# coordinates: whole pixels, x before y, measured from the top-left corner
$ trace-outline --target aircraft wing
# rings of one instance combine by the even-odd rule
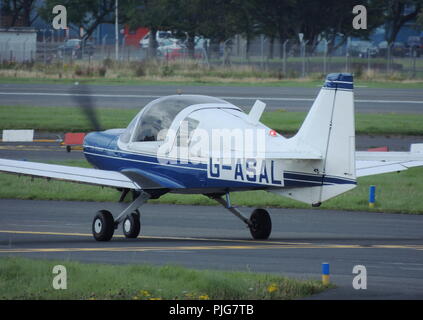
[[[21,175],[25,175],[50,179],[62,180],[88,184],[118,188],[137,189],[141,189],[141,187],[136,183],[123,174],[118,172],[88,168],[75,167],[69,166],[57,165],[23,161],[0,159],[0,172],[12,173]]]
[[[423,166],[423,144],[412,144],[409,152],[356,152],[356,175],[357,177],[373,175],[384,173],[402,171],[412,167]]]

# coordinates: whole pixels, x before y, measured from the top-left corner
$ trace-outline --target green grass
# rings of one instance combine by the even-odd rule
[[[41,107],[19,106],[0,106],[0,129],[35,129],[41,131],[48,131],[55,132],[66,131],[77,132],[81,131],[85,132],[93,130],[92,129],[86,115],[82,113],[80,109],[76,108],[58,107]],[[104,129],[113,128],[125,128],[136,114],[140,110],[122,109],[114,109],[102,108],[97,110],[99,120]]]
[[[35,129],[39,131],[62,132],[86,132],[93,131],[85,115],[78,108],[54,107],[0,106],[0,129]],[[356,114],[356,134],[370,134],[374,135],[383,134],[412,135],[423,135],[423,115],[419,114],[397,114],[393,113],[385,114]],[[295,133],[298,129],[306,116],[306,112],[288,112],[281,110],[275,111],[265,112],[262,117],[262,122],[272,128],[282,133]],[[104,129],[117,128],[125,128],[139,110],[131,109],[98,108],[97,113],[101,124]]]
[[[9,257],[0,259],[0,299],[88,299],[92,300],[103,299],[147,300],[160,299],[194,300],[209,299],[297,299],[328,289],[319,280],[297,280],[275,275],[271,275],[246,272],[235,272],[200,270],[193,270],[178,266],[122,265],[85,264],[71,261],[51,261]],[[67,290],[56,290],[51,286],[54,276],[52,272],[54,265],[62,265],[66,267],[67,277]]]
[[[417,167],[398,173],[391,173],[359,178],[358,187],[344,194],[323,203],[319,209],[325,210],[329,209],[344,210],[423,214],[423,167]],[[41,179],[4,174],[0,174],[0,198],[51,200],[87,201],[118,201],[120,195],[115,189],[58,181],[49,181]],[[232,203],[238,206],[265,207],[292,208],[311,208],[308,205],[264,191],[248,191],[244,192],[235,192],[231,194]],[[156,200],[152,200],[151,203],[181,204],[192,205],[217,205],[217,203],[202,195],[189,195],[167,194]],[[376,206],[372,209],[368,208],[368,190],[370,185],[377,185]],[[66,161],[59,164],[89,167],[88,163],[84,161]]]
[[[419,114],[403,114],[389,113],[379,114],[357,113],[355,115],[356,134],[381,135],[389,134],[396,135],[423,135],[423,115]],[[306,116],[305,112],[272,111],[263,113],[261,121],[268,126],[282,133],[296,133],[303,122]]]
[[[163,79],[158,80],[152,79],[128,78],[97,78],[93,77],[89,78],[72,78],[66,79],[34,78],[30,77],[26,78],[19,78],[3,76],[0,80],[0,84],[9,84],[13,83],[20,84],[70,84],[76,81],[82,81],[86,84],[95,85],[121,85],[128,86],[151,85],[166,85],[189,86],[231,86],[264,87],[295,87],[314,88],[323,84],[323,80],[301,79],[294,79],[274,80],[267,79],[254,80],[248,79],[244,80],[236,79],[228,79],[224,82],[218,79],[202,79],[195,78],[191,79],[187,78]],[[365,80],[355,80],[355,86],[363,86],[371,88],[385,88],[408,89],[423,89],[423,81],[400,81],[388,80],[384,81],[378,80],[373,81]]]

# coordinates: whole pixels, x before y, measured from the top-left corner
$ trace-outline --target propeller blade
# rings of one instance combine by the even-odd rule
[[[78,83],[75,83],[71,90],[72,96],[74,100],[80,109],[83,114],[85,115],[92,127],[96,131],[102,131],[100,124],[97,112],[91,96],[89,88],[85,85],[82,85]]]

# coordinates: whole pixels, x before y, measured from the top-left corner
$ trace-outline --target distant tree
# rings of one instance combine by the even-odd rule
[[[336,47],[343,44],[349,36],[362,37],[368,37],[371,31],[378,26],[380,22],[375,23],[379,18],[375,19],[376,13],[373,6],[371,6],[372,0],[327,0],[323,1],[309,0],[289,0],[285,1],[273,0],[256,1],[255,7],[252,11],[256,18],[258,32],[268,36],[272,45],[273,39],[278,39],[280,44],[280,56],[282,57],[283,42],[288,39],[299,42],[298,34],[303,33],[303,39],[308,41],[309,46],[314,49],[323,37],[330,42],[329,50],[337,49]],[[352,27],[352,23],[354,16],[352,12],[353,7],[358,4],[364,4],[372,16],[371,22],[369,22],[367,30],[356,30]],[[335,39],[341,39],[335,47]]]
[[[336,0],[328,0],[320,13],[316,18],[324,21],[319,35],[319,30],[313,32],[308,36],[311,40],[313,44],[317,44],[317,39],[320,35],[329,41],[329,52],[335,50],[347,42],[348,37],[354,37],[364,39],[368,39],[371,33],[384,22],[383,14],[383,6],[375,0],[345,0],[341,2]],[[357,5],[364,5],[367,10],[367,29],[353,29],[352,22],[355,16],[352,12],[352,9]]]
[[[386,29],[385,38],[388,44],[394,43],[400,30],[406,23],[416,20],[423,6],[423,0],[378,0],[382,1],[384,8],[383,15],[386,21],[385,25]]]
[[[198,35],[211,40],[210,46],[216,49],[221,43],[225,43],[225,48],[228,49],[231,47],[231,40],[235,35],[248,33],[249,29],[248,22],[249,17],[243,9],[248,5],[249,0],[202,0],[203,2],[202,7],[207,9],[202,16],[202,20],[197,31]],[[226,49],[224,61],[229,62],[228,50]],[[240,6],[239,2],[242,2],[242,6]]]
[[[258,18],[256,13],[256,9],[260,4],[260,0],[233,0],[231,13],[234,17],[236,33],[241,35],[245,38],[246,42],[246,55],[247,61],[249,58],[250,44],[254,37],[261,31],[257,28],[259,27]]]
[[[68,16],[67,19],[69,27],[79,30],[80,26],[84,29],[85,33],[83,37],[84,40],[89,38],[98,26],[102,23],[114,23],[115,19],[114,13],[115,9],[115,0],[46,0],[43,6],[38,10],[41,17],[46,21],[52,21],[53,17],[52,10],[55,5],[62,5],[66,7]],[[120,22],[124,21],[126,17],[123,14],[119,16]],[[123,5],[127,0],[120,0],[119,3]]]
[[[4,0],[0,2],[1,10],[3,18],[2,21],[2,25],[7,27],[22,26],[27,27],[31,26],[33,22],[37,19],[38,15],[34,11],[36,0]]]
[[[419,13],[417,19],[417,23],[419,27],[423,29],[423,8],[422,8]]]
[[[178,0],[174,1],[168,0],[172,3],[169,7],[169,27],[177,34],[182,37],[186,36],[186,44],[190,58],[194,58],[195,50],[195,37],[201,34],[202,26],[205,20],[205,17],[209,14],[208,10],[215,10],[217,9],[209,4],[213,1],[201,0]]]
[[[297,22],[293,19],[293,15],[296,9],[296,0],[278,1],[280,0],[264,0],[262,1],[255,1],[251,6],[250,11],[252,15],[254,15],[256,23],[255,29],[257,34],[263,34],[271,40],[271,44],[277,38],[281,45],[286,39],[291,38],[295,35],[294,29]],[[282,57],[282,44],[280,47],[280,54]]]
[[[166,0],[128,0],[122,8],[125,12],[129,26],[134,29],[140,27],[144,27],[149,28],[150,32],[148,52],[148,56],[151,58],[155,58],[157,53],[157,45],[156,37],[157,31],[169,28],[169,7],[172,1]]]

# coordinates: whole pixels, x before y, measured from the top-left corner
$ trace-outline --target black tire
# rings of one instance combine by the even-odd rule
[[[123,222],[122,225],[123,232],[126,238],[137,238],[140,232],[141,227],[139,214],[135,212],[127,216],[126,217]]]
[[[268,239],[271,233],[272,225],[270,216],[268,212],[264,209],[255,209],[252,213],[250,217],[250,220],[252,224],[252,226],[250,226],[250,230],[251,234],[254,239],[263,240]]]
[[[92,227],[92,232],[95,239],[95,240],[100,241],[109,241],[113,236],[115,227],[114,219],[112,215],[109,211],[105,210],[101,210],[100,212],[99,210],[93,220]]]

